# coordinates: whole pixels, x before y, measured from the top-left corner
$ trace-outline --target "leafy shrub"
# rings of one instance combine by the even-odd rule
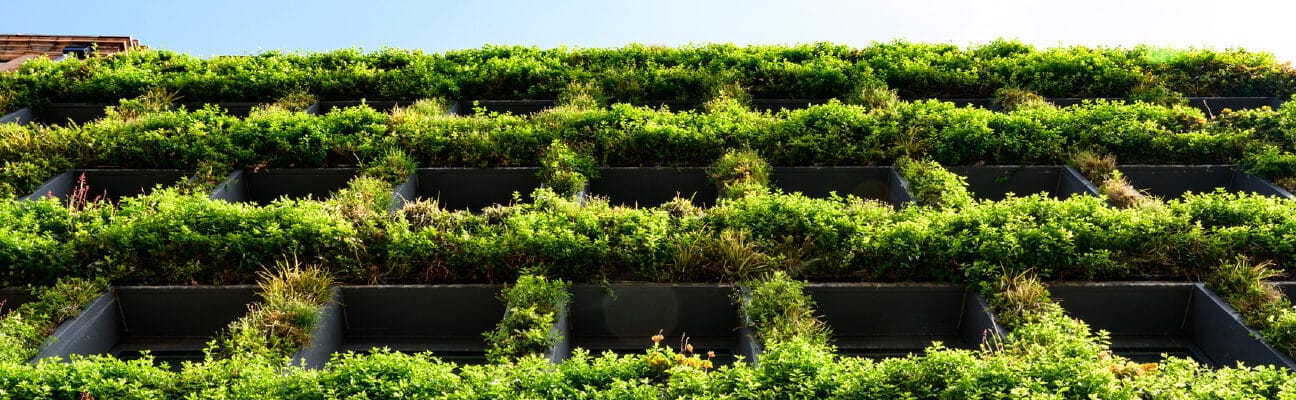
[[[917,204],[940,208],[957,209],[971,204],[972,200],[964,178],[945,169],[934,161],[918,161],[906,158],[897,159],[896,167],[898,171],[909,183],[909,187]]]
[[[721,198],[737,198],[752,194],[764,193],[768,190],[771,168],[766,161],[753,151],[732,151],[728,152],[713,164],[709,171],[709,175],[716,184]]]
[[[598,177],[593,158],[574,149],[559,141],[555,140],[542,153],[540,160],[540,168],[537,174],[542,183],[553,189],[556,193],[566,196],[574,196],[584,191],[587,182]]]
[[[531,354],[543,354],[563,339],[553,328],[560,315],[564,313],[570,296],[567,290],[568,284],[560,279],[550,281],[541,276],[531,275],[522,275],[513,287],[505,289],[501,294],[501,298],[507,305],[506,315],[496,329],[484,335],[487,345],[486,357],[497,362],[505,362]]]
[[[785,273],[778,271],[763,278],[750,281],[746,285],[750,293],[750,299],[741,299],[742,312],[749,320],[763,344],[788,341],[798,338],[826,346],[830,332],[828,326],[815,316],[814,301],[804,291],[804,283],[789,278]]]
[[[60,279],[51,286],[32,288],[31,293],[36,299],[10,310],[0,320],[0,363],[23,363],[35,356],[41,343],[64,321],[75,317],[88,304],[107,290],[108,286],[107,280],[102,278],[92,279],[67,278]]]

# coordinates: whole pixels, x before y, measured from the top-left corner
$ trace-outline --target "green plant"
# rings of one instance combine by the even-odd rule
[[[739,198],[747,195],[768,193],[769,177],[772,167],[758,154],[750,149],[742,151],[730,151],[716,161],[709,169],[709,175],[716,184],[721,198]]]
[[[1183,94],[1173,90],[1157,80],[1155,77],[1149,77],[1140,82],[1131,89],[1128,97],[1130,101],[1139,101],[1164,106],[1186,105],[1188,102],[1186,98]]]
[[[312,105],[318,102],[318,98],[314,95],[305,91],[292,92],[280,97],[276,98],[273,105],[289,111],[298,112],[305,111]]]
[[[804,290],[804,283],[791,278],[781,271],[776,271],[762,277],[749,281],[744,284],[749,292],[749,298],[739,298],[742,314],[747,317],[762,343],[770,343],[787,341],[798,338],[822,345],[827,345],[831,332],[829,327],[815,315],[815,303]]]
[[[542,151],[540,158],[540,168],[537,175],[543,183],[558,193],[565,196],[575,196],[582,193],[589,179],[595,179],[599,176],[593,158],[587,154],[579,151],[558,140],[554,140],[551,144]]]
[[[417,167],[416,161],[402,150],[396,149],[388,149],[375,159],[369,162],[361,162],[361,175],[379,179],[394,186],[401,184],[412,175],[414,174]]]
[[[573,81],[566,86],[558,95],[557,102],[559,106],[577,109],[598,109],[605,103],[606,97],[596,83],[592,82],[577,82]]]
[[[862,86],[850,94],[852,95],[843,100],[848,104],[858,105],[870,109],[886,110],[894,107],[901,101],[896,90],[888,88],[885,83],[875,82]]]
[[[562,339],[553,327],[559,315],[565,312],[570,295],[567,291],[568,284],[562,280],[549,280],[539,275],[521,275],[514,286],[505,289],[501,294],[501,298],[507,305],[506,315],[495,330],[486,333],[484,338],[487,344],[486,358],[499,362],[505,362],[532,354],[542,354]]]
[[[1121,208],[1128,208],[1137,207],[1148,203],[1149,199],[1130,184],[1119,170],[1113,170],[1099,185],[1099,194],[1107,198],[1115,206]]]
[[[75,278],[64,278],[47,287],[35,287],[28,289],[37,299],[10,310],[0,320],[0,363],[20,363],[25,362],[35,356],[40,345],[63,321],[77,316],[84,307],[107,290],[108,286],[107,280],[102,278],[89,279]]]
[[[298,259],[288,260],[277,261],[274,267],[259,273],[259,281],[261,301],[249,307],[248,313],[241,319],[230,324],[228,332],[212,344],[208,351],[209,357],[229,357],[241,354],[272,359],[288,356],[298,349],[310,344],[312,335],[320,321],[323,307],[332,300],[331,288],[334,283],[332,275],[326,270],[316,266],[302,265]]]
[[[954,209],[965,207],[973,203],[964,178],[945,169],[937,162],[928,160],[918,161],[904,156],[896,160],[895,166],[901,176],[908,181],[915,200],[918,204],[937,208]]]
[[[1254,263],[1245,257],[1239,257],[1231,262],[1223,262],[1206,281],[1209,288],[1218,293],[1245,318],[1247,324],[1259,330],[1267,342],[1292,356],[1296,356],[1296,310],[1289,299],[1285,298],[1281,292],[1266,281],[1282,275],[1281,272],[1273,269],[1273,263],[1266,261]]]
[[[1029,91],[1021,89],[1004,87],[995,91],[993,98],[994,104],[1006,111],[1010,112],[1035,108],[1049,108],[1053,107],[1052,103],[1048,102],[1045,98]]]
[[[990,305],[995,311],[1000,323],[1006,327],[1013,329],[1039,320],[1043,316],[1061,309],[1051,298],[1047,288],[1031,271],[1027,270],[1016,274],[1006,271],[995,281],[983,283],[983,290]]]

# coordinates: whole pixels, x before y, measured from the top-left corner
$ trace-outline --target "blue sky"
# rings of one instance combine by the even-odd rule
[[[0,32],[38,34],[131,35],[146,45],[200,55],[245,54],[268,50],[324,50],[349,47],[375,49],[385,46],[436,51],[479,47],[486,43],[542,46],[615,47],[630,43],[677,45],[689,43],[726,42],[741,44],[771,44],[828,41],[858,46],[897,39],[974,44],[1001,37],[1018,39],[1041,46],[1068,45],[1131,45],[1141,43],[1182,47],[1238,47],[1274,53],[1282,60],[1296,59],[1296,27],[1291,22],[1296,6],[1284,1],[1182,1],[1096,0],[1074,1],[998,0],[949,1],[917,0],[898,2],[860,1],[705,1],[701,0],[611,1],[460,1],[444,2],[397,0],[284,2],[239,0],[8,0]]]

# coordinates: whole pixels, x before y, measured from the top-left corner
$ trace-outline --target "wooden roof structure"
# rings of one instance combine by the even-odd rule
[[[61,56],[70,48],[83,48],[93,45],[99,54],[111,54],[133,50],[140,47],[139,41],[128,36],[85,36],[0,34],[0,71],[14,70],[26,60],[44,55],[52,58]]]

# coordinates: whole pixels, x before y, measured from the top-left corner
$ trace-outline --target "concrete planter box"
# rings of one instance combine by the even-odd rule
[[[627,168],[603,168],[599,170],[599,178],[591,181],[588,190],[591,195],[606,197],[613,205],[642,206],[647,207],[660,205],[671,200],[677,196],[691,200],[696,205],[709,206],[714,204],[717,196],[716,186],[709,176],[705,168],[697,167],[679,168],[657,167],[629,167]]]
[[[420,168],[410,182],[398,189],[398,194],[403,200],[426,199],[433,199],[438,201],[441,207],[448,209],[465,209],[476,211],[494,205],[508,205],[513,203],[515,192],[526,202],[533,190],[542,186],[537,174],[538,168]]]
[[[84,176],[87,189],[86,200],[103,199],[118,203],[121,198],[149,193],[158,185],[174,185],[188,179],[188,172],[179,170],[133,169],[79,169],[66,172],[47,181],[33,193],[27,196],[27,200],[35,200],[52,195],[66,202],[78,185],[80,178]]]
[[[1059,284],[1049,287],[1052,295],[1070,315],[1086,322],[1095,330],[1100,329],[1110,332],[1113,352],[1139,362],[1152,362],[1161,360],[1161,354],[1193,358],[1205,364],[1218,367],[1233,366],[1239,361],[1249,365],[1272,365],[1294,367],[1290,360],[1260,340],[1241,320],[1240,316],[1200,283],[1116,282],[1112,283]]]
[[[911,201],[912,197],[904,181],[892,167],[875,167],[862,166],[858,167],[775,167],[770,176],[772,186],[781,189],[786,193],[799,192],[809,197],[826,198],[833,191],[840,196],[855,196],[863,199],[876,200],[890,204],[897,208]]]
[[[1230,192],[1247,192],[1282,198],[1292,198],[1291,193],[1255,176],[1238,171],[1231,165],[1198,165],[1188,166],[1166,165],[1124,165],[1117,167],[1135,188],[1166,199],[1178,198],[1187,192],[1208,193],[1220,188]]]
[[[441,359],[462,364],[486,363],[484,334],[494,329],[504,315],[506,307],[497,297],[504,286],[494,285],[370,285],[366,286],[343,286],[338,289],[336,301],[325,310],[325,316],[309,347],[298,352],[294,362],[304,361],[306,366],[316,368],[323,366],[332,354],[344,352],[366,352],[379,347],[409,353],[429,351]]]
[[[910,283],[894,284],[850,283],[809,284],[805,289],[816,304],[816,311],[832,330],[839,354],[872,358],[901,357],[911,354],[922,354],[923,350],[938,341],[948,348],[979,349],[987,339],[1004,335],[1004,329],[998,325],[985,300],[975,291],[963,285]]]
[[[176,369],[181,361],[201,361],[206,343],[248,312],[248,305],[258,301],[256,285],[217,287],[148,286],[130,287],[115,287],[107,294],[93,301],[75,318],[64,323],[41,348],[36,359],[58,356],[66,359],[73,354],[108,354],[123,359],[137,359],[145,349],[152,354],[157,362],[166,362]]]
[[[756,357],[750,332],[741,327],[737,305],[732,298],[734,290],[731,286],[707,284],[612,284],[607,286],[593,285],[575,285],[571,288],[572,298],[569,314],[570,347],[588,349],[593,356],[609,351],[619,354],[644,354],[653,344],[651,337],[660,331],[665,338],[660,345],[669,345],[679,352],[681,336],[687,336],[698,354],[704,355],[713,350],[717,356],[712,360],[717,366],[734,363],[738,355],[744,356],[749,363]]]
[[[223,200],[231,202],[250,202],[265,205],[283,197],[294,199],[312,198],[318,200],[324,200],[330,198],[334,192],[345,187],[358,173],[358,169],[338,168],[326,169],[277,169],[254,173],[240,170],[232,173],[220,184],[215,188],[209,198],[215,200]]]
[[[947,169],[966,178],[969,189],[975,198],[998,201],[1004,199],[1008,193],[1024,196],[1039,193],[1045,193],[1053,198],[1064,199],[1077,195],[1085,195],[1098,196],[1097,188],[1077,171],[1068,166],[952,166]]]

